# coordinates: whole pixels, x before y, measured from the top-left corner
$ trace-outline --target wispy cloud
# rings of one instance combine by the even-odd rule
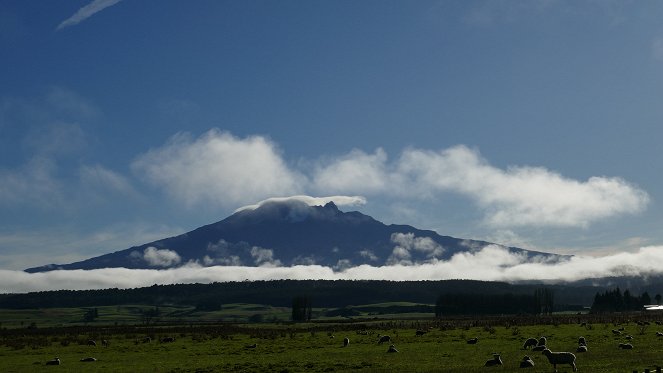
[[[250,267],[228,266],[205,267],[192,263],[174,269],[154,270],[133,270],[122,268],[91,270],[56,271],[31,274],[19,271],[0,270],[0,293],[71,289],[131,288],[149,286],[154,284],[203,283],[244,280],[298,279],[359,280],[424,280],[469,279],[492,281],[508,281],[537,280],[549,282],[561,282],[615,276],[650,276],[663,274],[663,270],[659,265],[663,260],[663,247],[643,247],[636,252],[611,255],[600,257],[576,256],[560,263],[552,262],[543,258],[528,260],[525,256],[511,253],[499,246],[491,245],[479,251],[456,254],[450,260],[418,265],[398,265],[377,267],[368,265],[354,266],[340,266],[333,268],[315,265],[284,267]],[[256,255],[269,259],[269,253],[260,252],[256,251]]]
[[[57,26],[57,31],[67,27],[75,25],[81,22],[106,8],[114,5],[120,2],[122,0],[95,0],[90,3],[86,5],[81,8],[73,15],[69,18],[62,22]]]

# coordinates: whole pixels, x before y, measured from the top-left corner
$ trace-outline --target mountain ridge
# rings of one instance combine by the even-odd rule
[[[222,265],[261,266],[323,265],[338,269],[364,264],[376,266],[399,264],[416,264],[447,260],[458,252],[473,252],[493,243],[478,240],[464,239],[441,235],[434,231],[419,229],[409,225],[399,224],[386,225],[370,216],[357,211],[343,212],[331,201],[322,206],[312,206],[300,201],[269,201],[252,209],[239,210],[222,220],[199,227],[183,234],[158,240],[69,264],[51,264],[25,269],[30,273],[55,270],[90,269],[121,267],[133,269],[162,269],[175,267],[191,262],[205,266]],[[563,257],[559,255],[499,245],[511,251],[532,257],[537,255]]]

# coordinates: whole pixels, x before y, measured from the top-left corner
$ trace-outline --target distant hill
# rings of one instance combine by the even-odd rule
[[[41,272],[59,269],[93,269],[119,267],[138,269],[171,268],[193,261],[205,266],[224,265],[239,265],[243,266],[317,264],[338,269],[363,264],[378,266],[394,264],[414,264],[449,259],[456,253],[477,251],[490,244],[489,242],[443,236],[431,230],[423,230],[407,225],[387,225],[357,211],[347,212],[340,211],[334,203],[330,202],[323,206],[310,206],[302,201],[289,200],[276,202],[267,202],[255,208],[238,211],[225,219],[178,236],[163,239],[70,264],[52,264],[26,269],[25,272]],[[539,255],[557,256],[553,254],[525,250],[514,247],[504,247],[512,252],[523,253],[531,257]]]

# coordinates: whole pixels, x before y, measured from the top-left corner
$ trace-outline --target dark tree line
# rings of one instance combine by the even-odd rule
[[[66,290],[35,292],[23,294],[0,294],[0,308],[18,309],[68,307],[92,307],[127,304],[157,305],[162,304],[190,305],[202,310],[219,310],[223,304],[238,303],[266,304],[283,307],[289,307],[293,298],[306,293],[315,296],[316,307],[343,307],[347,305],[356,305],[398,301],[418,303],[429,303],[441,294],[457,292],[471,294],[502,294],[506,293],[521,294],[531,294],[537,286],[530,285],[516,285],[500,282],[465,280],[423,281],[343,280],[274,280],[272,281],[250,281],[198,284],[155,285],[141,288],[125,289],[82,290],[78,291]],[[596,289],[586,296],[589,305]]]
[[[554,292],[550,289],[542,288],[535,290],[534,294],[515,294],[511,293],[497,294],[483,294],[449,293],[440,295],[437,299],[435,307],[435,311],[436,317],[442,317],[450,315],[484,315],[507,314],[545,314],[552,313],[554,302]]]
[[[242,303],[262,304],[280,307],[290,307],[293,298],[305,294],[315,297],[315,307],[338,308],[350,305],[363,305],[398,301],[422,304],[431,304],[442,294],[463,294],[478,298],[486,294],[498,295],[511,294],[515,297],[523,295],[530,296],[543,286],[539,284],[511,284],[500,282],[465,280],[419,281],[351,280],[274,280],[272,281],[250,281],[198,284],[155,285],[148,287],[129,289],[111,289],[74,291],[70,290],[48,291],[19,294],[0,294],[0,308],[19,309],[70,307],[90,308],[95,307],[129,304],[140,305],[160,305],[167,304],[193,306],[200,310],[207,311],[220,310],[223,304]],[[555,293],[555,310],[564,309],[569,305],[590,305],[597,290],[595,287],[573,287],[558,285],[544,287]],[[553,306],[549,296],[544,292],[537,297],[540,309],[536,313],[549,313]]]
[[[291,316],[293,321],[310,321],[312,316],[312,301],[310,296],[297,296],[292,299],[292,312]]]
[[[617,288],[603,292],[597,292],[594,299],[591,309],[592,313],[618,312],[635,311],[642,310],[644,306],[652,304],[652,299],[646,290],[639,296],[632,295],[628,289],[623,292],[623,294],[618,286]],[[658,305],[662,299],[660,294],[656,294],[655,299]]]

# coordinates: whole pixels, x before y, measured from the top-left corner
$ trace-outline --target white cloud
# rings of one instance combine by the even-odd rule
[[[235,206],[264,198],[270,195],[294,195],[300,190],[303,179],[301,175],[289,169],[278,152],[275,145],[265,138],[257,136],[240,139],[221,131],[214,129],[196,139],[185,133],[176,134],[166,145],[139,156],[131,165],[135,173],[144,177],[153,184],[164,188],[173,198],[181,201],[190,206],[197,204],[211,204],[215,206]]]
[[[250,253],[254,261],[257,266],[266,267],[278,267],[282,265],[281,261],[274,258],[273,250],[269,249],[266,249],[255,246],[251,248]]]
[[[75,25],[90,17],[96,13],[106,8],[116,4],[122,0],[95,0],[90,3],[86,5],[81,8],[73,15],[69,18],[62,22],[58,25],[57,30],[62,29],[66,27]]]
[[[144,250],[143,258],[150,266],[161,267],[170,267],[178,264],[181,262],[181,258],[176,251],[167,249],[158,249],[154,247],[149,247]]]
[[[355,183],[356,173],[342,170],[360,170],[374,178],[384,178],[373,182],[374,187],[363,189],[368,194],[384,194],[406,198],[430,198],[439,193],[454,192],[470,198],[485,213],[485,222],[494,227],[551,226],[565,227],[586,226],[598,220],[624,214],[634,214],[643,211],[649,202],[649,197],[646,192],[618,177],[591,177],[586,181],[573,180],[541,167],[516,166],[500,169],[490,165],[478,152],[465,146],[460,145],[437,152],[412,148],[404,151],[399,159],[390,165],[385,163],[387,157],[375,155],[369,163],[365,154],[355,151],[316,171],[315,175],[324,178],[320,180],[314,179],[314,184],[320,189],[330,180],[336,180],[332,187],[334,192],[351,193],[361,188],[362,181]]]
[[[373,251],[365,249],[366,250],[363,250],[359,251],[359,255],[362,257],[367,259],[371,261],[378,261],[379,259],[373,252]]]
[[[333,193],[351,190],[355,193],[367,193],[382,192],[389,187],[389,175],[386,169],[387,155],[383,149],[377,149],[374,154],[367,154],[362,151],[356,149],[345,155],[317,167],[313,174],[314,189]]]
[[[454,191],[472,198],[486,213],[486,219],[489,224],[499,227],[518,226],[588,226],[592,221],[627,213],[637,213],[643,211],[649,201],[647,193],[620,178],[592,177],[583,182],[565,178],[559,174],[540,167],[511,167],[505,170],[496,168],[488,164],[477,152],[463,146],[457,146],[441,152],[414,150],[406,151],[403,155],[400,166],[408,172],[415,181],[415,185],[425,185],[433,189]]]
[[[444,248],[428,237],[417,237],[412,233],[394,233],[391,237],[391,242],[395,244],[390,257],[388,258],[387,263],[391,265],[399,264],[404,265],[411,265],[413,264],[411,251],[415,251],[420,252],[426,255],[427,262],[433,262],[437,261],[437,258],[443,256]]]
[[[313,197],[302,195],[266,199],[257,204],[243,207],[237,210],[253,208],[272,201],[300,200],[310,205],[321,205],[333,200],[338,205],[365,204],[365,197],[351,196],[357,193],[364,193],[369,196],[389,196],[404,200],[433,199],[437,194],[453,192],[468,197],[480,208],[488,225],[499,228],[518,227],[586,227],[595,221],[625,214],[634,214],[643,211],[650,201],[646,192],[618,177],[593,176],[584,181],[574,180],[542,167],[513,166],[502,169],[490,165],[477,151],[461,145],[438,151],[410,148],[403,151],[400,157],[390,162],[384,150],[378,149],[371,155],[355,149],[344,155],[317,163],[311,172],[311,177],[288,166],[273,143],[263,137],[257,136],[240,139],[214,128],[195,140],[189,134],[177,134],[166,144],[138,157],[132,164],[132,169],[153,184],[164,189],[175,199],[191,207],[201,205],[226,207],[262,199],[271,195],[292,195],[307,190],[331,197]]]
[[[562,282],[616,276],[640,276],[663,275],[663,269],[660,265],[663,260],[663,247],[644,247],[635,252],[617,254],[600,257],[576,256],[559,263],[547,261],[541,258],[528,261],[524,255],[514,254],[497,245],[490,245],[479,251],[456,254],[450,260],[418,265],[398,265],[377,267],[366,265],[351,267],[349,261],[341,260],[338,264],[339,272],[329,267],[315,265],[284,267],[248,267],[228,266],[202,267],[193,263],[176,268],[156,270],[133,270],[122,268],[112,268],[92,270],[55,271],[31,274],[19,271],[0,270],[0,293],[71,289],[133,288],[160,284],[221,282],[225,281],[286,279],[371,280],[387,279],[396,281],[419,280],[468,279],[491,281],[512,281],[535,280],[550,282]]]
[[[246,210],[254,210],[267,203],[280,202],[289,202],[294,201],[306,203],[309,206],[323,206],[330,202],[334,202],[338,206],[353,206],[366,204],[366,198],[359,196],[339,196],[317,197],[302,195],[296,195],[298,196],[282,197],[275,197],[266,199],[261,201],[256,204],[244,206],[236,210],[235,212]]]

